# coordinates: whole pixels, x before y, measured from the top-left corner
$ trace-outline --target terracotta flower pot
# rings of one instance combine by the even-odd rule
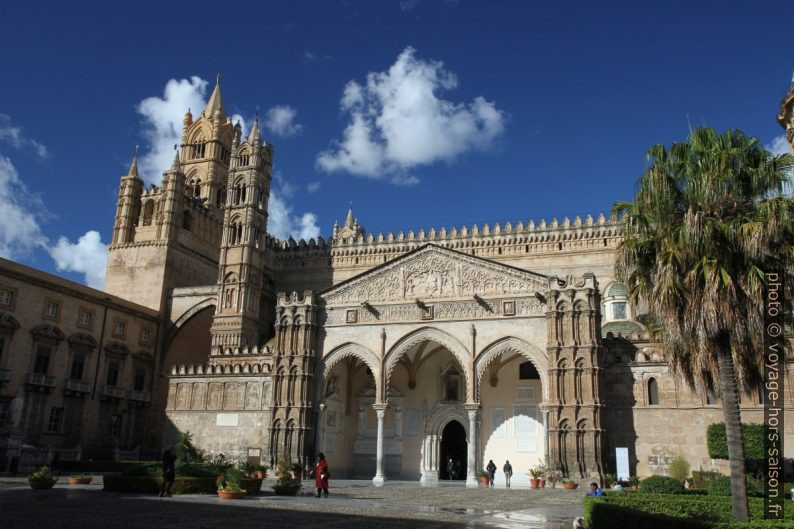
[[[68,484],[71,485],[86,485],[91,483],[92,481],[92,477],[69,477],[68,480]]]
[[[540,479],[536,478],[531,478],[530,481],[530,485],[532,489],[536,489],[539,488]]]
[[[55,484],[58,480],[48,481],[39,481],[29,480],[29,484],[32,490],[42,490],[51,489]]]
[[[480,484],[484,487],[489,487],[490,483],[490,481],[488,477],[480,477],[479,480],[480,480]]]
[[[571,490],[575,489],[578,487],[578,483],[563,483],[563,487],[566,489]]]
[[[241,499],[246,495],[245,491],[234,492],[230,492],[218,490],[217,493],[220,499],[224,500],[233,499]]]
[[[256,479],[263,479],[267,476],[266,475],[265,471],[263,471],[259,470],[255,472],[255,475]]]
[[[545,488],[546,484],[546,480],[542,478],[540,478],[539,481],[539,488]]]

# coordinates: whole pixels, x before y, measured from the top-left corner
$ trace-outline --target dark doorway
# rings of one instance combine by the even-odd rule
[[[443,430],[440,449],[441,457],[440,479],[445,480],[465,480],[467,469],[467,446],[466,433],[464,427],[458,422],[453,420],[447,424]],[[450,458],[453,462],[450,466]]]

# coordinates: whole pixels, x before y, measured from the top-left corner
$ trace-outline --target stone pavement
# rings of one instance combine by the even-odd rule
[[[97,476],[93,485],[71,486],[60,483],[51,491],[31,491],[23,478],[0,478],[0,525],[7,529],[25,528],[58,529],[142,528],[146,527],[207,528],[230,527],[243,529],[257,527],[301,529],[313,527],[398,528],[551,529],[572,528],[572,519],[582,514],[582,492],[559,489],[532,490],[525,488],[468,489],[461,484],[444,484],[432,487],[421,487],[415,482],[389,482],[383,487],[373,487],[370,482],[337,480],[331,483],[331,498],[318,500],[312,496],[311,482],[305,482],[301,495],[293,498],[274,496],[266,480],[261,495],[223,501],[214,496],[188,495],[162,499],[146,495],[111,493],[101,491],[101,477]]]

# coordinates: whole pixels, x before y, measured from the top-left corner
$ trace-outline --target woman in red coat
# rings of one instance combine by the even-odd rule
[[[319,498],[322,493],[327,499],[328,495],[328,479],[330,475],[326,461],[323,453],[318,453],[318,460],[314,470],[317,492],[315,497]]]

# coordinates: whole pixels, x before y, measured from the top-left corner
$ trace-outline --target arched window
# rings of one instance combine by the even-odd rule
[[[201,180],[197,178],[193,178],[187,188],[186,193],[189,196],[197,198],[202,197]]]
[[[527,361],[519,364],[519,380],[539,380],[540,376],[537,370],[534,365],[531,361]]]
[[[218,190],[218,192],[216,198],[216,206],[221,206],[225,205],[226,201],[226,188],[222,185]]]
[[[647,383],[648,395],[648,405],[659,405],[659,396],[658,383],[655,378],[650,378]]]
[[[151,225],[154,211],[154,200],[150,200],[145,203],[143,211],[143,226]]]

